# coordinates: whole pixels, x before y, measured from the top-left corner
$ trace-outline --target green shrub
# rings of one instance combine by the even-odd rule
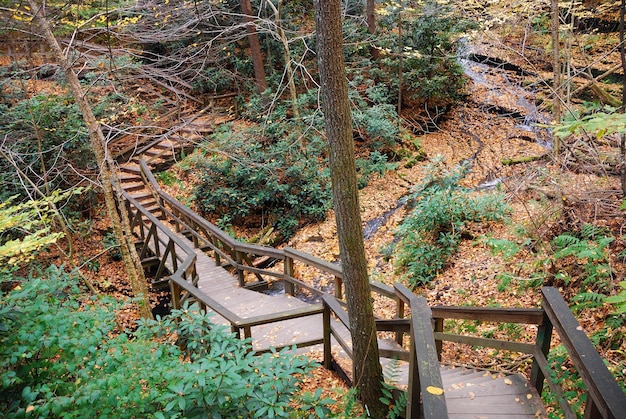
[[[407,11],[405,7],[392,3],[386,4],[386,13],[378,20],[380,32],[391,33],[397,31],[398,26],[402,26],[402,37],[400,41],[403,52],[402,60],[398,58],[400,44],[397,36],[380,37],[380,45],[387,53],[383,55],[382,63],[388,69],[387,74],[392,75],[389,85],[393,86],[395,96],[390,103],[395,105],[400,88],[403,93],[404,102],[418,109],[444,107],[458,100],[462,94],[465,83],[462,69],[457,60],[457,40],[461,34],[475,27],[475,24],[454,14],[447,8],[434,1],[427,1],[418,8]],[[402,74],[402,86],[399,86],[397,75],[401,66]]]
[[[294,126],[285,122],[268,124],[265,139],[254,130],[238,133],[224,129],[217,133],[204,145],[202,155],[195,155],[195,165],[200,169],[201,181],[194,193],[197,206],[205,213],[216,215],[235,224],[242,224],[248,219],[264,225],[273,224],[282,237],[289,237],[300,224],[323,219],[331,204],[331,196],[329,172],[325,165],[325,143],[318,137],[309,137],[306,142],[291,131]]]
[[[3,296],[0,308],[0,412],[12,417],[177,417],[288,417],[293,409],[288,404],[297,389],[297,374],[305,374],[313,365],[307,358],[296,356],[286,350],[257,356],[250,349],[249,342],[240,340],[222,326],[211,324],[209,316],[199,313],[196,306],[187,306],[160,321],[142,321],[134,334],[116,332],[116,302],[105,298],[84,299],[74,279],[53,266],[47,273],[47,279],[22,280],[20,287]],[[184,351],[172,340],[171,336],[178,336],[178,343],[184,344]]]
[[[436,160],[430,165],[429,172],[424,181],[415,193],[410,198],[413,203],[412,209],[397,230],[396,234],[400,238],[396,259],[396,265],[400,272],[404,273],[411,286],[428,283],[444,268],[450,256],[454,254],[467,230],[468,224],[475,222],[502,221],[510,211],[501,194],[476,194],[459,184],[467,170],[467,167],[458,167],[451,171],[446,171],[441,160]]]

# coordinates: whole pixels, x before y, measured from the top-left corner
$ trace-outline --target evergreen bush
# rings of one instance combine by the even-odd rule
[[[120,304],[108,298],[85,298],[78,289],[76,281],[61,269],[52,266],[45,274],[45,279],[22,280],[20,285],[2,297],[0,308],[0,412],[10,417],[154,417],[159,418],[182,417],[288,417],[294,409],[288,405],[297,389],[298,377],[307,373],[313,365],[307,358],[295,355],[287,350],[257,356],[250,349],[250,343],[239,339],[223,327],[212,324],[208,315],[200,313],[196,306],[187,306],[162,319],[142,322],[134,333],[119,332],[116,327],[116,309]]]

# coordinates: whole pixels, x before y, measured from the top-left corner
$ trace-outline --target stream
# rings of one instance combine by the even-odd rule
[[[551,149],[551,133],[541,125],[549,125],[550,117],[546,114],[541,112],[535,104],[533,93],[523,86],[525,78],[533,76],[519,67],[496,58],[482,55],[472,51],[470,46],[464,46],[459,56],[459,62],[463,68],[465,74],[471,81],[469,92],[469,100],[473,101],[483,110],[498,117],[511,118],[515,121],[515,129],[521,133],[517,136],[536,143],[547,150]],[[413,191],[409,189],[406,194],[396,201],[394,206],[379,216],[369,220],[365,224],[363,233],[365,241],[373,239],[381,227],[385,225],[394,214],[406,205]],[[477,134],[469,133],[478,145],[470,157],[466,158],[461,162],[472,166],[482,151],[484,146],[483,142]],[[475,186],[475,190],[485,190],[492,189],[505,180],[505,178],[496,176]],[[264,293],[270,295],[284,294],[284,286],[282,281],[274,281]],[[319,302],[319,297],[298,293],[298,298],[312,303]],[[333,292],[329,289],[324,291]]]
[[[480,89],[486,90],[487,95],[481,95],[482,99],[478,105],[484,109],[501,117],[512,118],[516,121],[515,128],[527,134],[529,138],[547,150],[552,149],[551,133],[540,125],[549,125],[550,117],[546,114],[541,112],[535,104],[533,97],[533,92],[523,87],[524,77],[534,75],[515,65],[496,58],[479,54],[472,51],[472,47],[465,44],[460,49],[459,62],[464,70],[464,74],[471,80],[470,95]],[[369,240],[373,238],[381,227],[400,209],[408,202],[411,190],[406,195],[402,196],[393,208],[379,216],[366,222],[364,229],[364,239]],[[472,165],[483,149],[483,142],[477,135],[470,133],[478,145],[471,157],[465,159],[460,163]],[[500,177],[484,181],[475,187],[476,191],[492,189],[506,179]],[[511,104],[510,98],[516,98]]]

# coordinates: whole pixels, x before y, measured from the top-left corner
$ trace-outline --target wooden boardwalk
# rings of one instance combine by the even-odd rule
[[[580,327],[556,289],[542,288],[544,310],[532,309],[480,309],[451,307],[433,308],[439,311],[436,316],[419,301],[412,308],[411,327],[412,345],[421,348],[408,357],[419,363],[428,362],[413,371],[424,381],[413,377],[409,397],[412,402],[408,407],[411,418],[423,417],[427,410],[430,418],[448,417],[462,419],[476,418],[481,419],[547,418],[546,411],[537,392],[523,375],[442,364],[437,360],[437,354],[429,349],[435,347],[435,340],[428,345],[432,322],[453,318],[542,325],[551,331],[534,345],[521,342],[494,341],[480,337],[450,334],[441,329],[434,334],[442,341],[479,345],[532,354],[541,370],[536,385],[542,386],[542,376],[548,377],[550,372],[543,345],[550,342],[552,327],[569,339],[568,353],[575,358],[585,371],[605,374],[587,378],[585,384],[592,389],[587,406],[592,415],[600,412],[606,417],[620,417],[626,405],[621,389],[612,383],[613,378],[584,333],[580,336]],[[138,236],[145,240],[142,252],[146,266],[158,264],[154,284],[169,282],[177,289],[185,289],[201,301],[230,317],[234,326],[252,336],[252,348],[257,351],[302,344],[311,345],[323,341],[323,315],[319,314],[255,326],[250,325],[270,321],[283,313],[282,318],[314,312],[318,314],[322,310],[287,294],[268,295],[240,286],[239,278],[215,263],[214,259],[193,245],[192,241],[174,231],[166,222],[160,223],[168,211],[162,208],[164,196],[149,169],[144,169],[144,162],[129,161],[120,166],[120,180],[128,204],[140,208],[135,219]],[[341,274],[336,267],[303,255],[294,248],[278,255],[286,261],[285,280],[298,280],[287,275],[287,260],[293,262],[293,254],[340,279]],[[180,143],[164,143],[158,142],[145,147],[138,152],[152,157],[151,164],[158,164],[179,147]],[[381,358],[384,369],[393,372],[393,384],[406,388],[409,380],[408,363]],[[346,375],[350,376],[349,357],[333,336],[330,342],[334,358]],[[331,329],[350,352],[351,342],[350,334],[342,322],[331,317]],[[241,251],[248,253],[251,247],[235,242],[221,231],[212,231],[213,226],[208,229],[239,256]],[[325,303],[340,318],[347,316],[336,300],[326,298]],[[406,333],[406,324],[381,323],[387,331]],[[404,291],[396,285],[394,292],[410,304],[414,295],[410,290]],[[379,349],[399,349],[395,343],[389,340],[379,340]],[[207,227],[192,213],[189,224],[203,231]],[[231,322],[214,312],[213,322],[231,326]],[[186,261],[181,272],[174,272],[173,258],[180,264],[182,255]],[[197,289],[190,287],[184,278],[198,278]],[[575,415],[571,409],[560,404],[567,417]],[[406,350],[392,352],[406,360]],[[166,199],[179,211],[190,211]],[[192,251],[196,253],[195,266],[189,256]],[[178,291],[172,303],[179,308]],[[150,257],[147,247],[160,258]],[[429,332],[414,336],[414,330]],[[441,403],[440,386],[446,402]],[[302,350],[321,349],[322,345]],[[275,272],[264,272],[274,277]],[[435,365],[439,368],[421,368]],[[152,185],[150,192],[145,184]],[[260,255],[272,256],[262,251]],[[384,368],[391,362],[391,369]],[[167,276],[167,270],[174,275]]]
[[[197,257],[196,268],[199,277],[198,288],[205,294],[241,318],[248,318],[262,315],[273,314],[295,309],[310,307],[310,304],[287,294],[268,295],[254,290],[240,287],[237,277],[221,266],[217,266],[213,258],[204,253],[200,248],[194,248]],[[304,317],[252,327],[252,341],[253,349],[258,350],[267,349],[271,346],[279,347],[297,344],[311,340],[323,338],[323,325],[322,314]],[[228,321],[217,314],[213,313],[215,323],[229,325]],[[192,249],[194,244],[181,234],[176,235]],[[165,234],[159,231],[159,235],[164,241],[168,240]],[[176,251],[183,253],[181,248]],[[171,271],[173,266],[167,266]],[[349,332],[345,329],[346,337]]]

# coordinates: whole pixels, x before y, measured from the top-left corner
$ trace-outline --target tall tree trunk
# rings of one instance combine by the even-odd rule
[[[352,132],[352,125],[343,53],[343,39],[341,23],[341,9],[339,0],[315,0],[315,6],[318,58],[321,85],[322,107],[324,113],[333,191],[334,204],[348,311],[352,340],[355,386],[359,389],[360,395],[372,417],[381,418],[385,416],[386,408],[380,400],[382,393],[382,369],[380,364],[377,337],[363,240],[356,174],[355,153]]]
[[[293,68],[292,66],[288,40],[284,32],[282,25],[282,0],[278,0],[278,7],[274,6],[271,0],[267,0],[266,2],[273,11],[275,15],[275,19],[277,28],[277,32],[283,46],[286,74],[287,72],[288,84],[291,96],[292,106],[293,118],[299,119],[299,110],[297,102],[297,93],[294,76]]]
[[[135,248],[127,212],[124,205],[119,205],[119,214],[115,199],[115,187],[120,191],[113,162],[107,152],[105,139],[99,124],[95,118],[78,79],[51,30],[48,22],[45,17],[43,7],[34,0],[28,0],[34,19],[65,75],[75,100],[78,105],[88,130],[90,144],[95,156],[100,172],[108,215],[121,251],[129,281],[135,297],[140,298],[139,307],[140,315],[145,318],[151,318],[152,316],[146,280]]]
[[[552,36],[553,80],[553,118],[558,125],[561,121],[561,100],[562,100],[560,55],[559,26],[559,9],[558,0],[551,0],[552,16],[551,28]],[[560,145],[558,137],[554,136],[553,150],[555,156],[559,154]]]
[[[366,18],[368,27],[368,31],[371,35],[375,35],[376,31],[376,17],[375,4],[375,0],[366,0]],[[380,53],[378,49],[375,45],[371,45],[371,51],[370,49],[373,60],[378,60],[380,56]]]
[[[622,81],[622,105],[619,110],[623,113],[626,113],[626,47],[624,44],[624,30],[625,32],[624,23],[624,14],[626,14],[626,0],[622,0],[619,15],[619,39],[620,45],[619,50],[622,63],[622,71],[624,74]],[[620,143],[620,153],[622,166],[620,172],[620,178],[622,186],[622,197],[626,199],[626,134],[622,133],[622,137]]]
[[[264,67],[264,63],[257,31],[253,21],[253,14],[250,0],[240,0],[240,6],[244,15],[244,18],[247,23],[246,27],[248,34],[249,43],[255,74],[255,82],[260,94],[267,89],[267,82]]]

